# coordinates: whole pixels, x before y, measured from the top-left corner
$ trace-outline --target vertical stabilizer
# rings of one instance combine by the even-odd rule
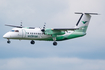
[[[81,15],[77,23],[75,28],[79,28],[80,29],[75,31],[82,32],[86,32],[87,29],[91,18],[91,15],[99,15],[96,13],[83,13],[77,12],[74,14],[81,14]]]

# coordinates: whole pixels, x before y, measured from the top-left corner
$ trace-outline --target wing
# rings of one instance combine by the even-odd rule
[[[76,30],[80,28],[55,28],[51,30],[57,31],[55,30],[62,31],[72,30]]]
[[[45,30],[45,34],[50,35],[61,35],[65,34],[65,31],[71,30],[73,30],[71,31],[76,30],[80,28],[54,28],[52,29],[47,29]]]

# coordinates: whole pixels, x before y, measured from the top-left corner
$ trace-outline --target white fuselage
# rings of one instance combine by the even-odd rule
[[[41,28],[30,29],[26,28],[13,28],[12,30],[6,33],[3,37],[7,39],[13,39],[26,40],[49,40],[47,41],[51,40],[49,41],[53,40],[51,35],[45,35],[41,30]],[[66,31],[64,35],[62,35],[63,36],[67,35],[65,36],[68,36],[69,35],[74,31],[70,31],[70,34],[69,32],[67,33]],[[58,35],[58,37],[61,36],[61,35]]]
[[[42,32],[41,29],[41,28],[30,29],[26,28],[13,28],[12,30],[6,33],[3,37],[7,39],[13,39],[26,40],[40,40],[53,41],[53,39],[51,35],[47,35]],[[66,31],[64,35],[57,35],[57,37],[63,36],[67,36],[66,37],[70,35],[73,31],[68,31],[67,33]]]
[[[15,39],[28,40],[42,40],[48,38],[46,39],[51,38],[52,38],[51,35],[46,35],[42,32],[40,28],[31,29],[23,28],[13,28],[12,30],[6,33],[3,37],[9,39]]]

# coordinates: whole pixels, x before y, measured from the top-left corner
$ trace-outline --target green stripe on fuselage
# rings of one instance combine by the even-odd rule
[[[72,33],[69,35],[64,34],[66,35],[59,35],[56,37],[56,41],[61,41],[71,39],[84,36],[85,35],[86,35],[87,26],[83,26],[81,27],[77,30],[76,30]],[[45,40],[52,41],[54,40],[51,38]]]
[[[77,31],[76,29],[75,32],[86,32],[88,26],[84,26],[80,27]]]
[[[73,33],[67,36],[62,36],[56,37],[56,40],[59,41],[66,40],[74,38],[81,37],[87,34],[83,32],[76,32],[74,31]]]
[[[83,26],[81,27],[77,30],[76,30],[71,34],[67,36],[66,35],[64,36],[60,36],[56,37],[56,40],[59,41],[66,40],[74,38],[81,37],[85,35],[86,35],[87,26]]]

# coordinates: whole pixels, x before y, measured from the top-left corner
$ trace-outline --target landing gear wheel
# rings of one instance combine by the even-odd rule
[[[10,44],[10,41],[7,41],[8,44]]]
[[[56,46],[57,44],[57,42],[53,42],[53,45]]]
[[[30,43],[33,44],[35,44],[35,41],[32,40]]]

